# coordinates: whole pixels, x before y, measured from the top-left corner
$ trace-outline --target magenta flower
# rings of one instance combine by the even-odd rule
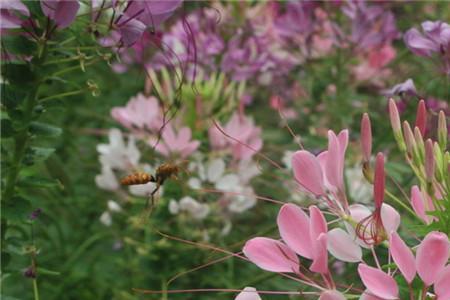
[[[200,142],[196,140],[191,140],[192,136],[191,128],[187,127],[180,128],[176,133],[171,123],[169,123],[164,126],[161,139],[158,143],[154,137],[149,140],[150,145],[153,146],[156,144],[155,149],[158,152],[167,157],[174,155],[178,155],[182,158],[185,158],[192,154],[200,145]]]
[[[45,0],[40,2],[41,8],[45,16],[47,16],[50,20],[54,21],[58,28],[62,29],[68,27],[75,19],[77,13],[79,9],[80,5],[76,0]]]
[[[19,0],[9,0],[7,1],[0,1],[0,30],[5,29],[12,29],[21,27],[23,21],[21,17],[25,16],[28,17],[31,15],[27,7]]]
[[[142,94],[138,94],[136,97],[132,97],[126,105],[125,107],[114,107],[111,111],[111,116],[123,126],[130,129],[148,130],[152,132],[158,131],[163,124],[163,120],[161,118],[161,110],[158,101],[155,97],[147,97]]]
[[[361,122],[361,147],[363,155],[363,159],[365,163],[369,162],[370,160],[372,148],[372,135],[371,124],[369,116],[367,113],[364,113]]]

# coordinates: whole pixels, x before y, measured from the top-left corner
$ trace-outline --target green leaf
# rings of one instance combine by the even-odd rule
[[[15,131],[14,130],[12,123],[10,119],[1,119],[1,138],[8,138],[13,136]]]
[[[62,134],[62,129],[58,127],[49,124],[38,122],[32,122],[30,125],[30,131],[31,133],[39,136],[48,137],[56,137]]]
[[[24,221],[28,216],[31,213],[32,209],[30,203],[24,198],[19,196],[15,196],[10,201],[2,203],[2,217],[12,221]]]
[[[3,269],[10,263],[11,259],[11,255],[7,252],[6,251],[2,251],[1,253],[2,269]]]
[[[30,147],[27,152],[23,161],[25,165],[31,165],[37,162],[45,161],[45,160],[49,158],[50,156],[55,150],[54,148],[34,147]]]
[[[12,54],[17,55],[29,55],[33,53],[34,52],[36,47],[36,43],[33,42],[22,35],[6,35],[2,37],[4,44],[4,46],[5,50]]]
[[[57,271],[54,271],[50,270],[40,267],[38,267],[37,270],[37,274],[40,275],[46,275],[57,276],[61,275],[61,273]]]

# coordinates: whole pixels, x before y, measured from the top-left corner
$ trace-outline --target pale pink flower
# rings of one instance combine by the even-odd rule
[[[155,131],[159,130],[163,123],[161,116],[162,112],[157,99],[154,97],[147,97],[140,93],[136,97],[132,97],[124,107],[114,107],[111,111],[111,116],[122,125],[129,129],[137,129]]]
[[[434,205],[431,198],[426,194],[422,193],[418,186],[414,185],[411,189],[411,205],[413,208],[415,212],[425,223],[430,224],[434,218],[435,217],[429,216],[425,213],[428,211],[434,211]]]
[[[300,264],[299,260],[295,252],[285,244],[279,241],[273,239],[262,237],[256,237],[246,242],[243,249],[243,252],[248,259],[262,269],[273,272],[291,272],[295,273],[298,272]]]
[[[429,286],[438,280],[448,260],[450,253],[450,244],[447,235],[441,232],[433,231],[425,236],[418,248],[416,254],[416,264],[417,272],[425,284]]]
[[[346,300],[346,298],[343,294],[336,290],[327,290],[323,292],[322,292],[319,298],[319,300]]]
[[[404,242],[396,232],[393,232],[390,237],[389,250],[392,257],[394,261],[399,268],[404,277],[408,283],[411,283],[414,278],[416,273],[415,260],[414,256],[410,249]]]
[[[398,299],[398,287],[395,281],[391,276],[376,268],[371,267],[361,262],[358,267],[358,272],[360,276],[362,281],[369,291],[380,298],[389,300],[394,299]]]
[[[242,292],[239,293],[234,300],[261,300],[261,298],[257,292],[257,291],[255,288],[251,287],[245,287]]]
[[[178,155],[182,158],[185,158],[192,154],[200,145],[200,142],[196,140],[192,140],[192,133],[190,127],[182,127],[176,132],[171,123],[167,123],[164,127],[161,138],[158,142],[155,138],[150,138],[149,142],[151,146],[155,146],[155,150],[160,153],[164,156],[168,157],[172,155]]]
[[[261,136],[261,128],[254,125],[254,121],[251,118],[235,112],[222,130],[234,139],[231,139],[226,136],[216,127],[212,127],[208,130],[211,147],[216,150],[230,148],[234,159],[239,160],[243,160],[250,159],[257,151],[261,150],[263,143]]]
[[[7,0],[9,1],[2,0],[0,3],[0,29],[7,29],[20,28],[23,22],[21,17],[24,16],[29,17],[30,13],[26,5],[23,4],[22,1],[16,0]]]

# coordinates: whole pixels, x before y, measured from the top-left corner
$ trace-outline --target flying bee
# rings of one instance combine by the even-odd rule
[[[136,185],[145,184],[149,182],[155,182],[155,181],[154,177],[150,174],[143,172],[138,172],[131,174],[121,179],[120,183],[127,186],[132,185]]]
[[[147,203],[147,210],[153,208],[154,202],[154,197],[164,183],[168,179],[178,179],[177,176],[180,171],[184,169],[181,164],[167,163],[163,163],[156,169],[155,176],[144,172],[137,172],[129,175],[121,179],[121,184],[125,186],[146,184],[152,182],[156,184],[156,186],[149,196],[149,200]]]

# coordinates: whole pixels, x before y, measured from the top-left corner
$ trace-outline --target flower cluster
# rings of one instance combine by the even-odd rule
[[[113,108],[110,113],[114,119],[129,131],[126,142],[120,129],[111,129],[109,135],[109,144],[100,144],[97,148],[102,169],[102,173],[96,177],[96,183],[100,188],[114,192],[123,198],[118,176],[125,176],[139,169],[152,175],[160,162],[171,161],[177,164],[189,159],[186,170],[189,174],[188,187],[192,193],[186,194],[179,200],[171,199],[168,205],[169,211],[175,215],[181,214],[188,215],[194,220],[201,221],[213,213],[220,216],[225,223],[222,233],[227,234],[231,228],[231,215],[245,211],[256,205],[256,196],[251,185],[251,179],[260,173],[253,157],[262,147],[261,129],[255,125],[252,119],[241,113],[234,113],[222,128],[219,122],[204,132],[209,138],[208,154],[200,151],[200,141],[192,138],[191,128],[183,125],[182,116],[166,122],[163,109],[156,97],[140,94],[130,99],[126,106]],[[148,197],[156,188],[154,181],[145,184],[129,186],[129,192],[134,196]],[[159,156],[150,163],[141,161],[142,150],[154,150]],[[102,214],[102,223],[111,224],[109,211]],[[208,197],[209,190],[220,195],[213,203]],[[138,147],[139,142],[143,147]],[[159,194],[164,194],[160,189]]]
[[[265,270],[278,273],[316,289],[321,299],[346,299],[345,293],[354,294],[358,292],[351,287],[345,291],[338,291],[329,266],[328,252],[337,260],[347,263],[358,263],[358,273],[365,290],[359,299],[401,299],[397,277],[402,276],[409,286],[409,294],[412,300],[418,294],[424,295],[432,289],[437,300],[450,298],[448,283],[450,279],[450,266],[448,262],[450,255],[450,243],[447,235],[448,229],[448,208],[450,155],[447,149],[447,127],[443,110],[439,114],[438,141],[422,138],[426,128],[426,109],[423,101],[419,103],[414,132],[410,129],[409,123],[405,121],[402,128],[395,101],[391,99],[389,103],[390,117],[395,138],[420,183],[411,187],[411,196],[408,200],[413,210],[386,189],[385,155],[381,152],[376,155],[374,167],[371,162],[372,134],[370,120],[366,113],[361,120],[361,147],[363,155],[362,171],[367,181],[373,185],[373,209],[361,204],[349,205],[343,177],[344,173],[345,152],[348,144],[348,130],[343,130],[337,135],[332,131],[328,131],[328,149],[316,155],[305,150],[296,151],[292,156],[292,167],[295,180],[319,205],[326,208],[325,213],[315,205],[308,206],[309,216],[302,207],[291,203],[283,205],[278,213],[277,224],[281,240],[263,237],[249,239],[243,248],[243,252],[250,261]],[[399,235],[400,215],[395,208],[385,202],[385,195],[403,207],[424,224],[433,224],[416,247],[409,247]],[[387,272],[377,253],[378,246],[388,247]],[[415,291],[412,285],[417,273],[422,283],[421,291]],[[365,251],[373,255],[375,267],[371,266],[365,257]],[[300,263],[299,256],[308,259],[311,263]],[[247,294],[258,300],[256,290]],[[329,229],[330,224],[342,223],[338,226]],[[321,274],[321,282],[314,274]],[[390,263],[392,258],[394,268]]]

